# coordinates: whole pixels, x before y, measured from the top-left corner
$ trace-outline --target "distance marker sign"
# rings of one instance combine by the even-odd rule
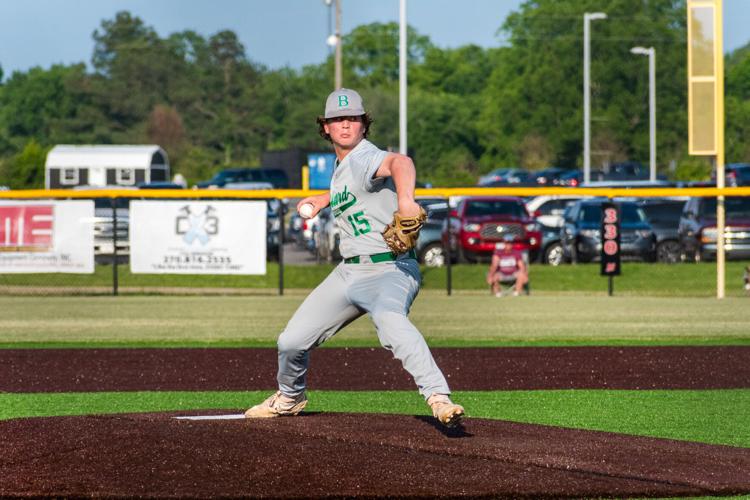
[[[601,269],[600,274],[603,276],[613,276],[620,275],[620,214],[619,205],[609,202],[602,204],[602,212],[601,235],[602,240],[601,249]]]

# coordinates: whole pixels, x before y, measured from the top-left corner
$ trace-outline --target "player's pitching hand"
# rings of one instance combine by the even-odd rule
[[[405,217],[414,217],[418,216],[421,212],[421,206],[412,199],[410,200],[399,200],[398,205],[398,212],[400,216]]]

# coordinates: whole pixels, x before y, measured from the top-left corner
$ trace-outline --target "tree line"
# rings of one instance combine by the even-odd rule
[[[493,49],[471,45],[455,48],[439,48],[427,37],[409,28],[409,90],[408,143],[422,181],[444,186],[473,185],[480,174],[499,167],[538,169],[550,166],[578,168],[582,165],[582,16],[585,11],[607,11],[608,18],[592,27],[592,166],[629,159],[648,163],[649,140],[648,101],[648,66],[645,59],[629,53],[633,46],[654,46],[657,56],[658,171],[676,178],[699,179],[711,174],[707,159],[687,156],[686,10],[684,0],[527,0],[498,27],[504,41]],[[124,11],[102,22],[93,34],[92,64],[57,65],[14,73],[0,83],[0,184],[16,188],[43,187],[45,154],[54,144],[159,144],[169,153],[173,173],[180,172],[192,183],[228,166],[258,166],[263,152],[296,147],[324,151],[329,145],[318,136],[315,121],[333,84],[334,58],[298,69],[270,69],[252,61],[252,47],[246,49],[233,31],[224,30],[207,37],[189,30],[161,37],[143,20]],[[398,148],[398,24],[374,23],[357,27],[343,37],[343,86],[360,90],[374,121],[370,137],[378,146]],[[750,161],[750,57],[750,44],[726,56],[726,162]]]

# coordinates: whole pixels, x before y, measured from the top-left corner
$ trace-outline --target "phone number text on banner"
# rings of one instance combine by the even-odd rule
[[[132,273],[195,274],[266,274],[266,219],[267,207],[265,201],[201,201],[132,201],[130,207],[130,265]]]

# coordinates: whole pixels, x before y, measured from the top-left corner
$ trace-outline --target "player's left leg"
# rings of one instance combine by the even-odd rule
[[[426,400],[434,393],[451,394],[444,376],[438,367],[422,335],[407,317],[411,305],[419,290],[420,275],[418,265],[415,260],[402,260],[394,263],[368,264],[359,268],[355,286],[350,287],[350,297],[355,304],[367,311],[375,325],[380,342],[386,348],[393,352],[394,356],[402,362],[404,368],[413,376],[421,394]]]

